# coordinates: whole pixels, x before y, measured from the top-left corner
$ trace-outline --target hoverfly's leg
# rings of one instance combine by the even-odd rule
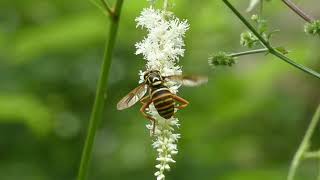
[[[144,97],[139,101],[143,104],[149,103],[147,102],[150,101],[149,96],[148,95]]]
[[[179,109],[180,110],[186,107],[187,105],[188,107],[189,102],[186,100],[176,95],[172,95],[172,98],[179,102],[180,103],[182,104],[176,107]]]
[[[143,103],[143,105],[140,109],[140,111],[144,117],[151,121],[153,125],[152,130],[152,136],[155,132],[155,130],[156,122],[154,118],[153,118],[145,112],[146,108],[150,107],[149,106],[152,102],[153,101],[149,101],[145,103]]]

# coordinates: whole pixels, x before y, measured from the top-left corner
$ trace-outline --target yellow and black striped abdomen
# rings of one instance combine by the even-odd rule
[[[152,100],[154,104],[154,105],[158,112],[160,116],[166,119],[168,119],[172,117],[174,113],[174,101],[171,96],[171,92],[166,88],[158,88],[160,89],[155,89],[152,93]]]

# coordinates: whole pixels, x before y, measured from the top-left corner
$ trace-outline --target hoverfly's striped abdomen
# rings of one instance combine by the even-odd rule
[[[152,89],[151,93],[152,95],[152,100],[154,104],[154,105],[158,112],[160,116],[166,119],[168,119],[172,117],[174,113],[174,101],[171,96],[171,93],[168,88],[167,88],[163,86],[161,87]]]

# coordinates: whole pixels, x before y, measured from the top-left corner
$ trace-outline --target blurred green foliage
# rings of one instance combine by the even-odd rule
[[[186,55],[181,61],[185,74],[203,74],[209,76],[209,82],[205,87],[181,89],[180,95],[191,102],[190,106],[177,114],[181,121],[179,151],[177,161],[167,179],[178,179],[189,180],[193,179],[242,180],[278,180],[285,178],[290,160],[320,99],[320,81],[299,71],[271,56],[257,55],[238,58],[238,63],[231,68],[217,68],[213,71],[207,64],[208,55],[221,50],[230,52],[245,50],[239,46],[239,34],[246,29],[220,1],[208,1],[176,0],[174,11],[178,17],[189,19],[191,26],[186,38]],[[88,1],[40,0],[1,0],[0,6],[0,180],[7,180],[66,180],[75,179],[92,104],[107,32],[108,18],[97,8]],[[118,100],[138,84],[138,71],[145,66],[142,57],[134,55],[134,43],[142,39],[145,33],[135,27],[135,19],[143,7],[147,6],[147,2],[125,1],[121,22],[119,36],[110,73],[109,96],[103,120],[96,138],[89,179],[154,179],[155,152],[151,149],[151,140],[145,126],[147,122],[138,112],[139,105],[122,112],[116,111],[115,107]],[[273,43],[291,50],[290,56],[302,63],[320,71],[319,39],[303,34],[303,22],[278,1],[272,1],[265,6],[265,15],[272,29],[282,29],[272,39]],[[307,161],[299,171],[299,179],[310,179],[315,176],[318,169],[316,163]],[[320,12],[316,0],[299,3],[316,17],[320,17]],[[234,2],[243,13],[249,1]],[[320,144],[317,135],[314,140],[316,148]]]

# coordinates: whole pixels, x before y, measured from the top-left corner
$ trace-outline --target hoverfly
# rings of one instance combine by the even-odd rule
[[[182,109],[186,107],[189,103],[188,101],[176,95],[171,93],[165,83],[169,81],[173,81],[185,86],[197,86],[203,84],[207,82],[207,77],[199,76],[171,75],[173,76],[162,76],[160,72],[156,70],[152,70],[144,73],[144,82],[133,90],[119,101],[117,105],[117,110],[122,110],[130,107],[140,100],[143,105],[140,109],[141,114],[153,123],[153,134],[155,130],[155,119],[153,118],[145,112],[152,102],[160,116],[166,119],[170,119],[174,114],[174,108]],[[176,101],[182,104],[176,106],[175,100]],[[145,96],[148,90],[149,94]]]

